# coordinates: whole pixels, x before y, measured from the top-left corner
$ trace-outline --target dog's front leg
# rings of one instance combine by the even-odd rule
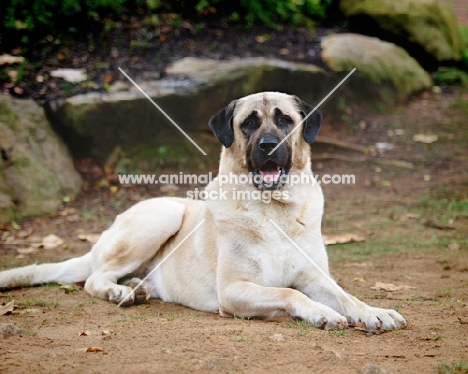
[[[313,301],[302,293],[296,290],[288,288],[265,287],[248,281],[236,281],[232,282],[220,282],[218,291],[219,299],[219,309],[222,316],[262,317],[269,318],[284,315],[290,315],[291,317],[301,319],[317,327],[327,329],[338,328],[342,328],[347,325],[346,318],[330,308],[320,303]]]
[[[364,322],[369,330],[382,329],[398,329],[406,326],[406,321],[399,313],[392,309],[385,309],[369,306],[355,297],[345,292],[340,286],[330,279],[320,278],[308,281],[303,287],[297,287],[306,295],[316,301],[328,306],[342,315],[346,316],[348,323],[353,324],[357,322]]]

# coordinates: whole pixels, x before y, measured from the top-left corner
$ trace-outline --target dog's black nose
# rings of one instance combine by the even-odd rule
[[[270,152],[278,145],[279,141],[279,139],[277,137],[273,136],[265,136],[260,139],[259,144],[260,149],[265,152]]]

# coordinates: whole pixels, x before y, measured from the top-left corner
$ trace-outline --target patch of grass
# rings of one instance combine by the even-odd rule
[[[182,317],[182,314],[178,313],[170,313],[166,315],[165,314],[165,318],[167,318],[169,320],[174,320]]]
[[[241,330],[237,332],[236,333],[234,339],[237,342],[242,342],[248,340],[248,339],[249,338],[244,335],[242,330]]]
[[[127,317],[123,316],[118,316],[114,318],[113,323],[114,325],[125,322],[127,321]]]
[[[448,297],[452,297],[453,293],[453,292],[452,288],[448,288],[444,289],[438,290],[435,292],[435,296],[438,298]]]
[[[141,320],[145,320],[146,318],[146,316],[141,314],[137,312],[135,312],[131,317],[130,315],[129,320],[132,321]]]
[[[92,210],[84,210],[80,212],[80,217],[86,221],[93,219],[95,215],[95,212]]]
[[[24,329],[23,329],[22,333],[26,335],[33,336],[37,335],[37,331],[34,331],[28,328]]]
[[[34,298],[30,298],[23,301],[19,301],[17,304],[18,307],[23,309],[27,309],[31,307],[56,308],[59,304],[57,300],[53,300],[36,298],[32,297]]]
[[[348,334],[348,330],[346,329],[336,329],[334,330],[329,330],[329,332],[337,336],[342,337],[347,335]]]
[[[13,300],[13,297],[11,293],[9,292],[8,294],[3,297],[5,297],[4,302],[7,303]]]
[[[464,362],[465,361],[461,361],[459,362],[454,362],[450,364],[444,363],[440,364],[438,367],[438,373],[441,374],[467,374],[468,372],[468,363]]]
[[[286,322],[286,326],[290,328],[298,328],[303,329],[316,328],[313,325],[305,321],[301,320],[297,320],[294,322]]]
[[[233,318],[233,319],[237,320],[248,321],[252,318],[249,317],[239,316],[234,315]]]

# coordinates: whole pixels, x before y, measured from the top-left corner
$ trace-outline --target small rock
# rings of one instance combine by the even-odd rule
[[[274,334],[269,337],[270,340],[276,342],[281,342],[285,341],[285,339],[283,335],[278,333],[276,334]]]
[[[53,234],[49,234],[43,238],[43,247],[45,250],[49,250],[54,249],[64,244],[64,243],[63,239]]]
[[[0,332],[3,336],[5,338],[22,333],[23,331],[24,330],[20,329],[13,324],[9,323],[0,323]]]
[[[362,374],[392,374],[391,372],[375,364],[367,364],[359,370],[359,373]]]
[[[87,80],[87,76],[85,70],[83,69],[59,69],[57,70],[49,72],[52,77],[62,78],[67,81],[70,82],[75,83],[85,81]]]

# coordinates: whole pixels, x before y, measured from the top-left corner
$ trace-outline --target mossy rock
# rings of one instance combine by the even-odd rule
[[[360,79],[360,87],[355,86],[355,95],[371,98],[377,95],[383,103],[393,103],[404,100],[414,93],[426,89],[432,85],[431,77],[405,50],[391,43],[385,42],[378,39],[357,34],[338,34],[327,37],[322,40],[322,58],[331,70],[338,72],[349,71],[356,67],[356,74]]]
[[[80,191],[81,179],[79,175],[74,169],[72,160],[65,146],[52,130],[44,115],[42,108],[32,101],[24,100],[16,100],[3,95],[0,99],[0,148],[1,152],[0,167],[0,222],[6,222],[20,218],[48,213],[57,209],[61,203],[64,197],[73,198]]]
[[[437,0],[341,0],[339,4],[340,9],[349,20],[351,28],[359,32],[393,42],[403,47],[426,68],[435,69],[438,63],[450,61],[461,61],[463,45],[457,25],[456,16],[451,8]]]

